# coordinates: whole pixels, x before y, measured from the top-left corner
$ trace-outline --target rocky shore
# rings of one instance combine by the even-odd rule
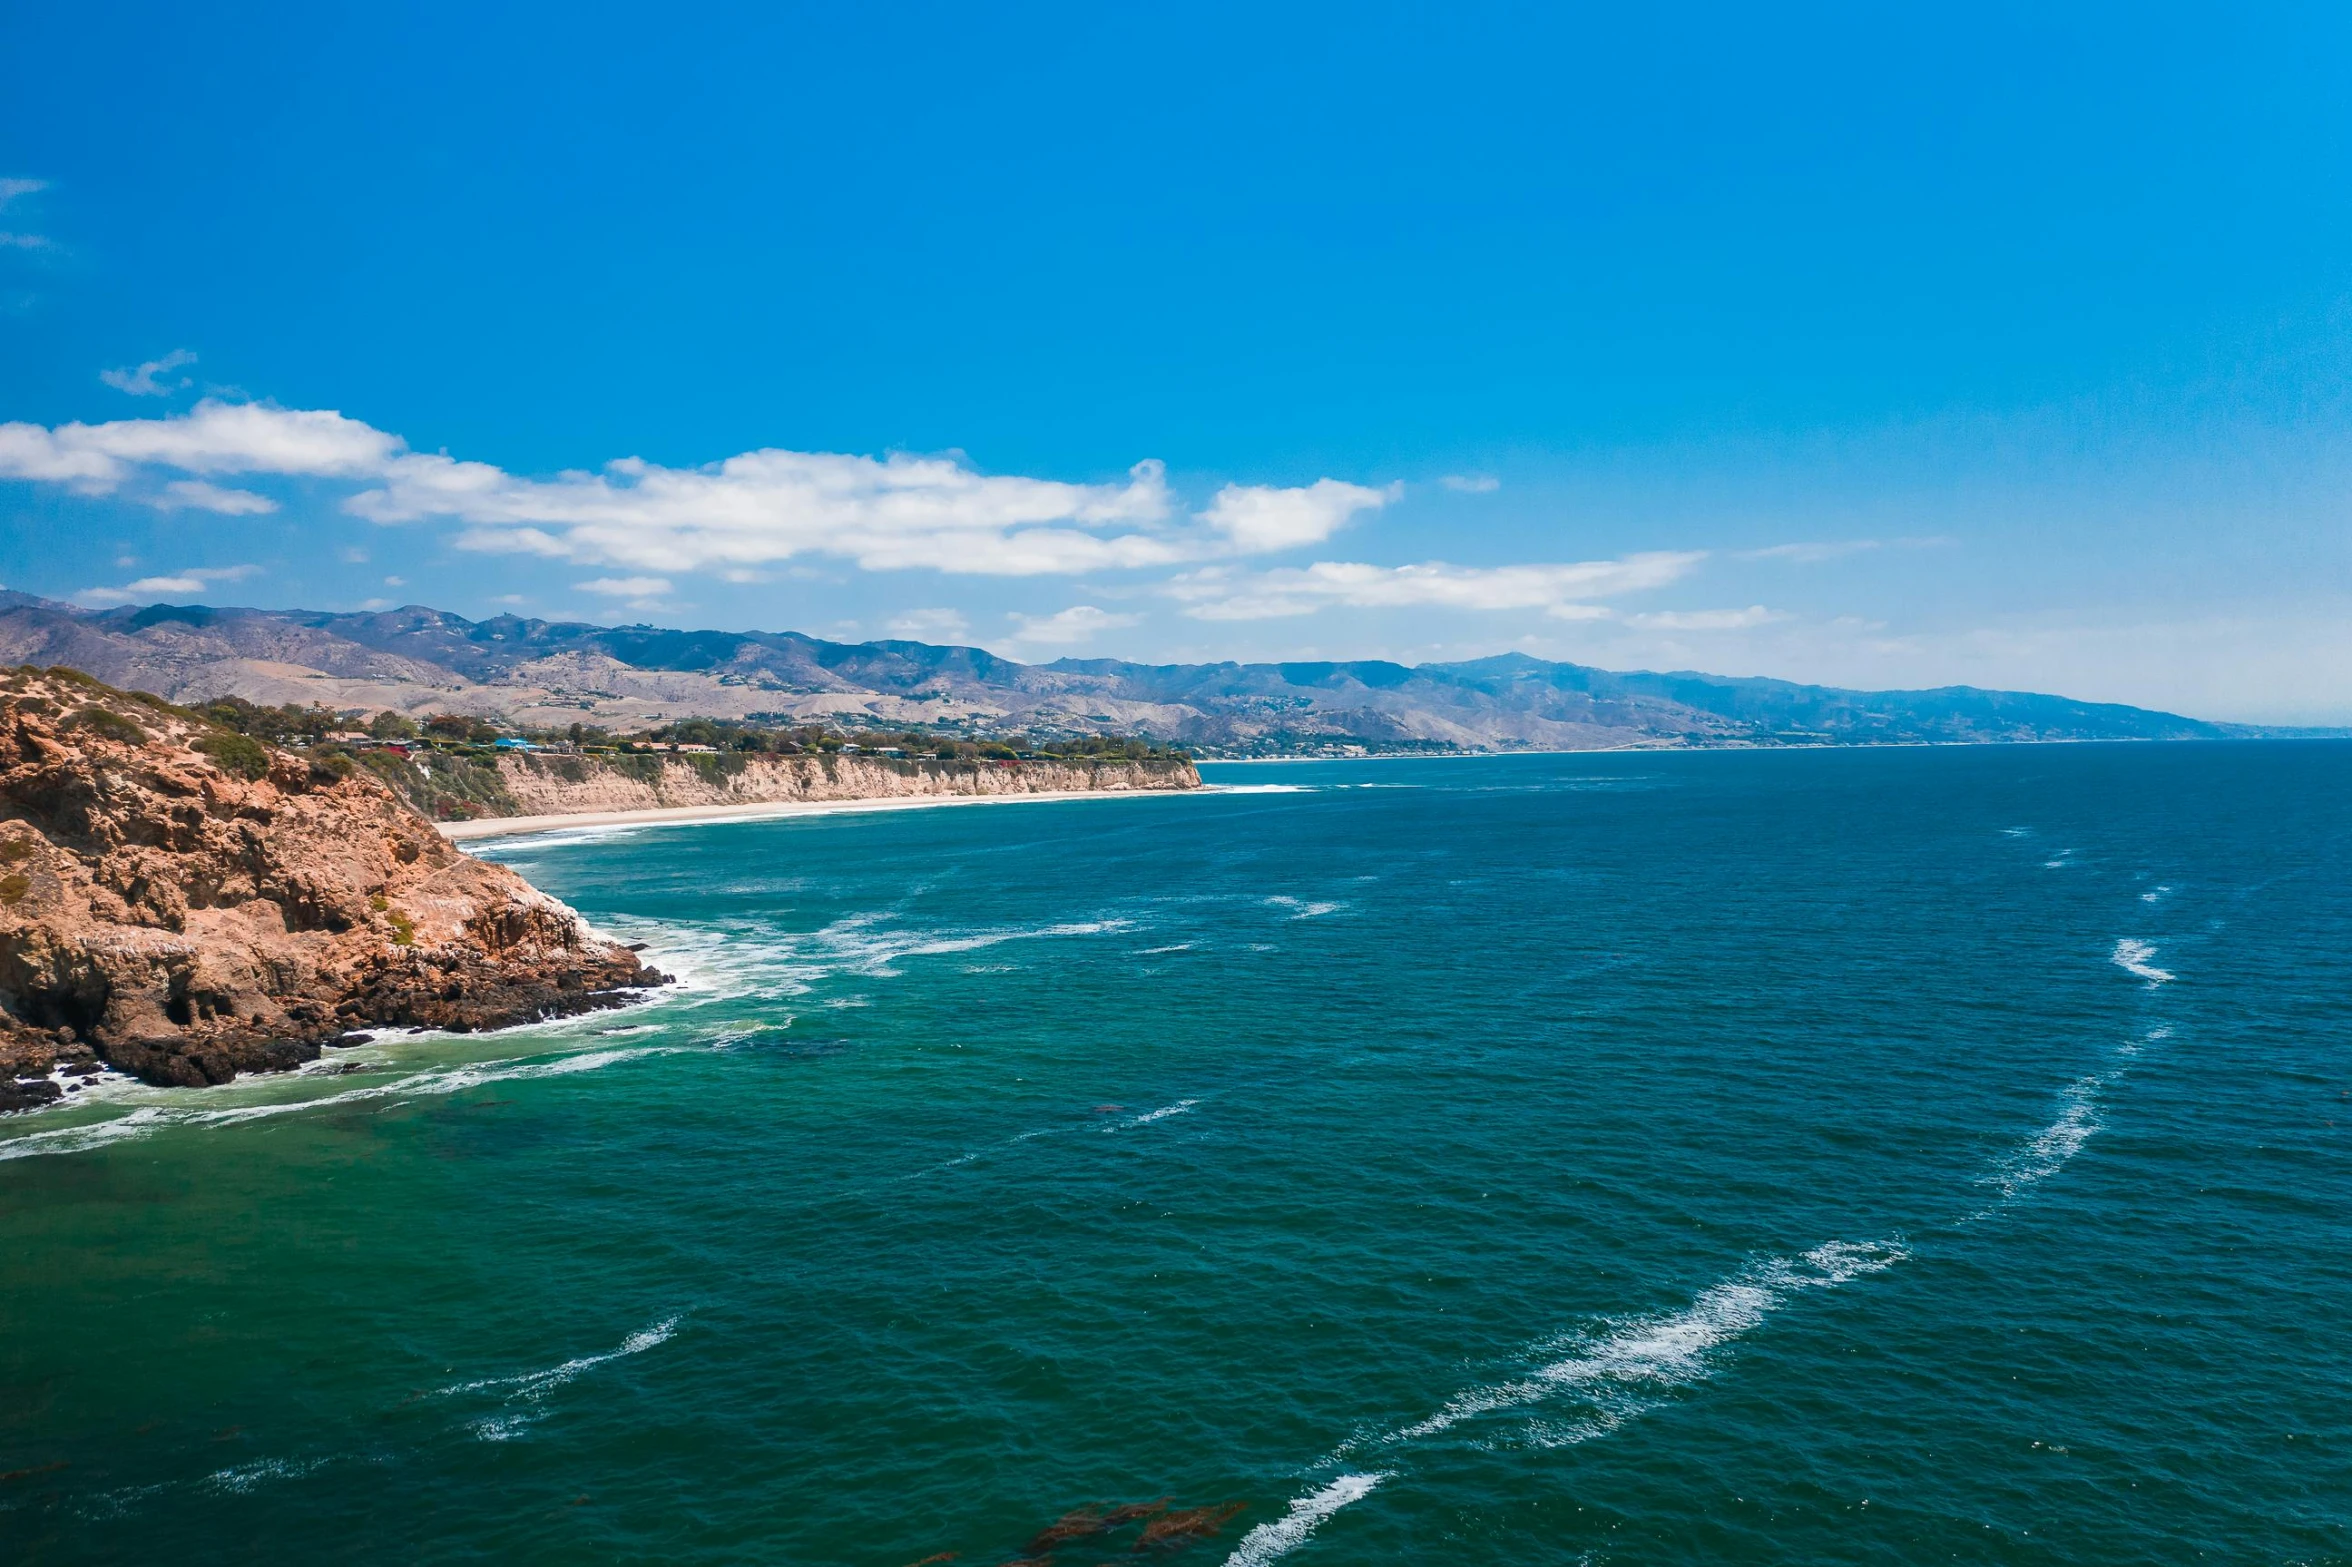
[[[350,1031],[389,1024],[472,1031],[624,1004],[666,980],[630,950],[589,934],[576,914],[502,867],[468,858],[368,772],[269,748],[156,698],[112,689],[71,671],[21,668],[0,677],[0,1110],[54,1102],[73,1078],[109,1065],[155,1084],[199,1085],[301,1064]]]

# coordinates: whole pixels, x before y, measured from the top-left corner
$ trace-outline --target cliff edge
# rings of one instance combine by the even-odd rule
[[[338,758],[315,762],[267,747],[154,697],[115,690],[72,671],[21,668],[0,676],[0,1110],[55,1100],[56,1080],[110,1064],[152,1083],[196,1085],[302,1064],[345,1031],[376,1024],[475,1030],[622,1004],[665,980],[626,949],[588,934],[577,914],[502,867],[467,858],[379,780]]]

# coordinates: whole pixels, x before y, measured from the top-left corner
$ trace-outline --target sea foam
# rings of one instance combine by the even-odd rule
[[[1486,1415],[1527,1408],[1564,1395],[1582,1405],[1582,1420],[1538,1438],[1546,1446],[1588,1440],[1642,1415],[1676,1390],[1710,1376],[1724,1348],[1762,1324],[1775,1310],[1806,1292],[1832,1288],[1893,1267],[1911,1255],[1899,1238],[1872,1242],[1829,1241],[1794,1258],[1776,1257],[1754,1264],[1703,1291],[1684,1310],[1624,1320],[1597,1334],[1581,1334],[1536,1345],[1534,1354],[1554,1356],[1526,1376],[1464,1390],[1430,1416],[1384,1434],[1343,1443],[1327,1463],[1368,1447],[1400,1451]],[[1258,1527],[1245,1536],[1227,1562],[1262,1567],[1304,1542],[1317,1524],[1391,1475],[1349,1471],[1292,1500],[1287,1516]]]
[[[1304,1543],[1319,1525],[1341,1508],[1364,1497],[1389,1476],[1385,1473],[1351,1473],[1341,1475],[1320,1489],[1292,1500],[1285,1517],[1251,1528],[1227,1559],[1229,1567],[1263,1567]]]
[[[453,1093],[494,1083],[572,1075],[650,1056],[676,1053],[678,1047],[663,1046],[583,1051],[544,1060],[520,1059],[425,1071],[317,1097],[207,1108],[178,1104],[144,1105],[120,1117],[27,1133],[0,1142],[0,1160],[88,1151],[147,1136],[166,1128],[215,1129],[278,1116],[374,1100],[399,1099]],[[167,1089],[158,1092],[180,1095],[212,1093],[212,1089]],[[245,1087],[274,1086],[277,1080],[239,1080]]]
[[[2147,981],[2153,987],[2173,980],[2176,976],[2170,971],[2154,966],[2151,961],[2156,955],[2157,949],[2149,942],[2124,937],[2116,942],[2110,958],[2114,964]]]
[[[1525,1378],[1466,1390],[1430,1416],[1378,1440],[1382,1446],[1425,1440],[1482,1415],[1522,1407],[1559,1394],[1578,1396],[1604,1417],[1595,1430],[1605,1430],[1654,1405],[1658,1395],[1712,1374],[1712,1353],[1757,1327],[1775,1310],[1804,1291],[1834,1287],[1893,1266],[1910,1255],[1898,1241],[1829,1242],[1794,1258],[1771,1258],[1705,1290],[1683,1311],[1626,1321],[1603,1335],[1567,1340],[1574,1351],[1542,1365]]]
[[[534,1406],[550,1393],[596,1367],[654,1348],[670,1340],[683,1317],[675,1315],[628,1335],[615,1350],[575,1358],[549,1368],[508,1377],[479,1379],[437,1390],[432,1397],[453,1397],[487,1391],[499,1392],[509,1408],[506,1412],[474,1420],[469,1428],[484,1441],[506,1441],[522,1433],[537,1417]]]

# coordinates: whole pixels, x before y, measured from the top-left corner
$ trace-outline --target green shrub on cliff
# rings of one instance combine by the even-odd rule
[[[146,732],[135,722],[104,707],[88,706],[79,709],[66,719],[64,728],[79,729],[126,744],[143,744],[148,739]]]
[[[223,770],[252,781],[266,776],[270,767],[270,754],[267,747],[246,735],[227,729],[217,729],[192,742],[192,749],[208,756]]]

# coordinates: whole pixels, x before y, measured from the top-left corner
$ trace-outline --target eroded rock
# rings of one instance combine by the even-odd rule
[[[61,671],[18,670],[0,677],[0,1110],[53,1101],[52,1069],[105,1062],[152,1083],[198,1085],[302,1064],[351,1030],[377,1024],[473,1031],[624,1004],[666,979],[628,949],[592,936],[574,912],[505,868],[469,858],[365,771],[341,777],[284,752],[270,752],[266,774],[249,778],[195,747],[218,734],[199,715]]]

